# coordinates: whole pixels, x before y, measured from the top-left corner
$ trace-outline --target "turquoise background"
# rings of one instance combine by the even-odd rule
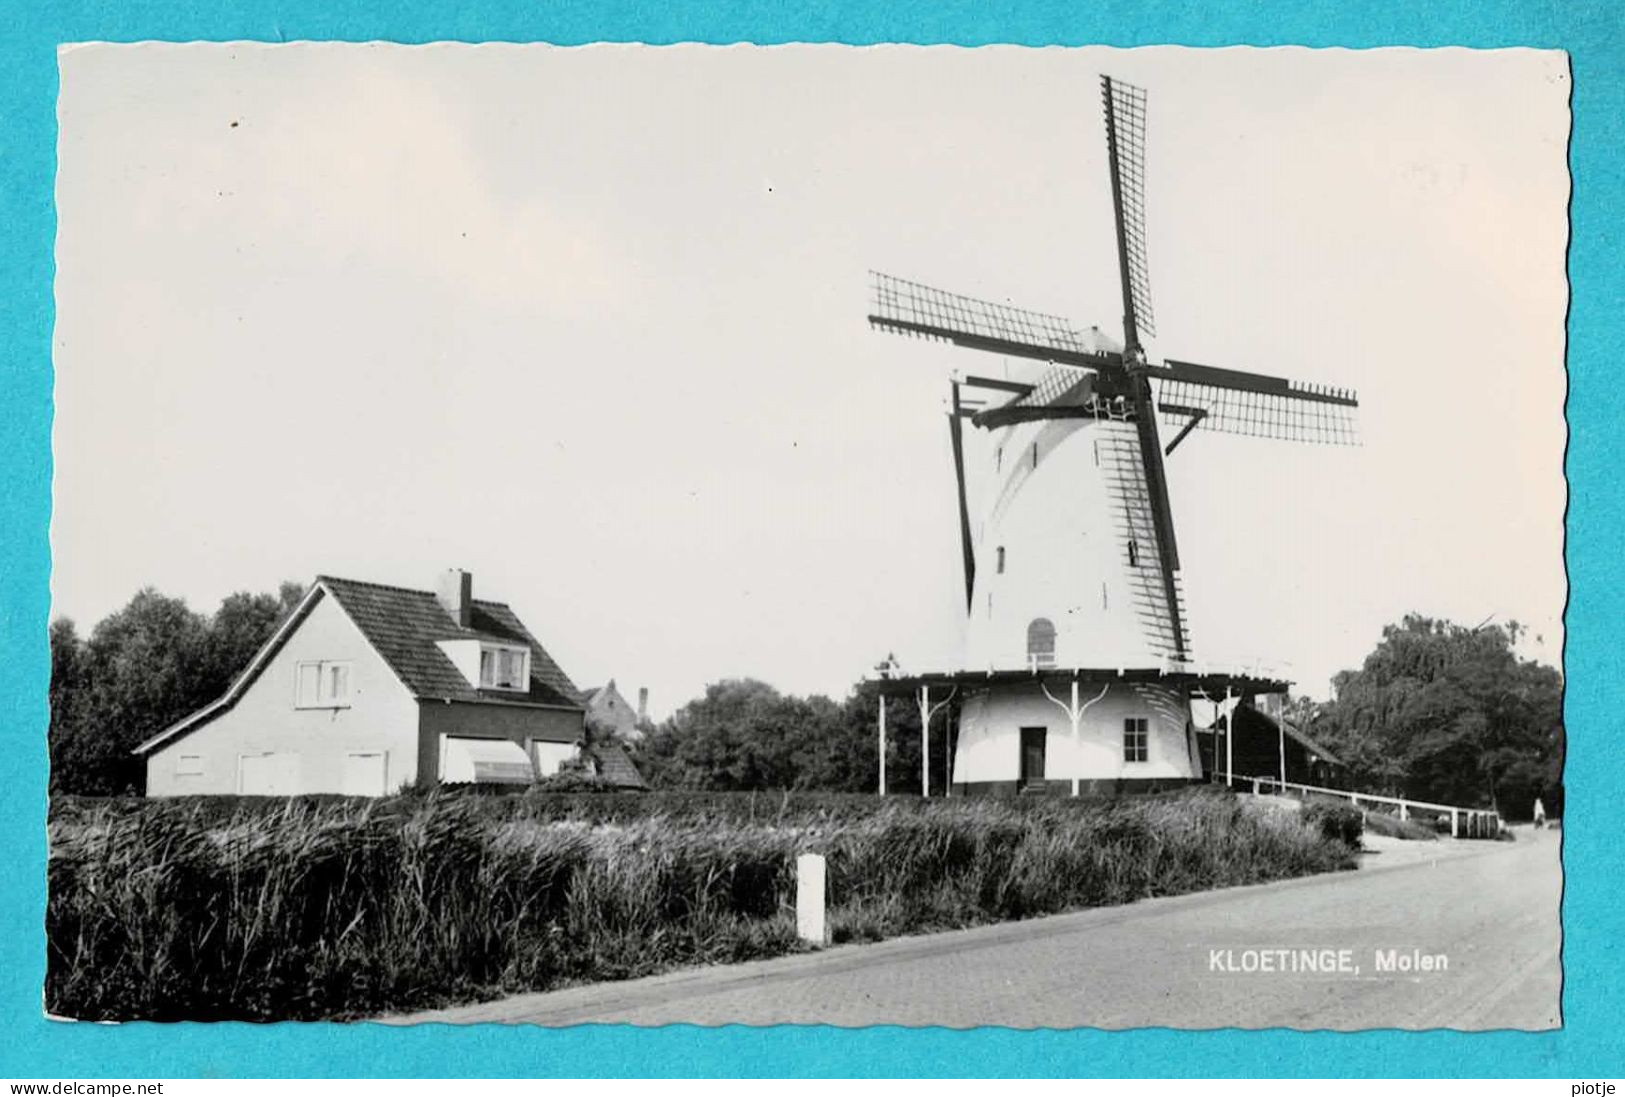
[[[1616,965],[1625,949],[1620,792],[1625,761],[1619,740],[1619,645],[1608,632],[1624,616],[1612,569],[1621,556],[1621,355],[1620,217],[1625,119],[1625,17],[1613,3],[1207,3],[1200,15],[1183,5],[1134,2],[802,4],[696,3],[344,3],[240,1],[220,4],[89,3],[9,8],[0,47],[0,332],[0,485],[0,708],[5,738],[0,824],[7,884],[0,894],[0,1004],[7,1024],[0,1046],[0,1075],[18,1078],[257,1076],[798,1075],[1137,1075],[1620,1076],[1625,984]],[[96,40],[542,40],[562,44],[608,41],[1099,44],[1542,47],[1569,50],[1574,67],[1569,426],[1568,769],[1565,1029],[1551,1034],[1040,1032],[797,1028],[659,1029],[595,1026],[559,1031],[499,1027],[387,1029],[371,1025],[93,1025],[42,1020],[48,647],[53,206],[57,43]]]

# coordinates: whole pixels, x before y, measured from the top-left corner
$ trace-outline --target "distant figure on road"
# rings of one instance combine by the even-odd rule
[[[1546,813],[1542,800],[1537,797],[1534,802],[1533,817],[1533,826],[1538,829],[1543,829],[1546,824]]]

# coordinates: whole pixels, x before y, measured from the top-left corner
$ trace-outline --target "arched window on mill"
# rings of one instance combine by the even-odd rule
[[[1056,630],[1052,622],[1044,618],[1038,618],[1031,621],[1027,630],[1027,653],[1029,665],[1038,668],[1054,667],[1055,661]]]

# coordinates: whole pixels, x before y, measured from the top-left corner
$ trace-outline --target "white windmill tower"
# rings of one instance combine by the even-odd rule
[[[977,300],[876,273],[870,324],[878,329],[944,341],[1026,363],[1019,378],[960,377],[952,382],[950,422],[957,475],[967,611],[961,665],[932,673],[889,676],[887,692],[916,691],[926,720],[943,697],[958,696],[961,713],[951,781],[956,792],[1123,791],[1158,788],[1203,778],[1204,764],[1189,709],[1192,698],[1282,693],[1288,683],[1243,672],[1200,667],[1192,657],[1181,594],[1179,557],[1163,461],[1197,428],[1299,441],[1353,444],[1355,393],[1179,360],[1148,361],[1141,335],[1154,333],[1145,248],[1144,181],[1146,98],[1142,89],[1101,77],[1123,309],[1123,341],[1053,316]],[[974,515],[967,494],[962,422],[990,432],[991,465]],[[961,403],[962,386],[1009,394],[1003,402],[973,410]],[[1164,447],[1158,412],[1182,423]]]

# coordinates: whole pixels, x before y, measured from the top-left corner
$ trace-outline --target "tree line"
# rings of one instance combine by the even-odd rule
[[[1554,815],[1562,813],[1563,681],[1557,669],[1517,656],[1518,624],[1469,628],[1413,614],[1388,628],[1360,668],[1337,674],[1330,701],[1291,698],[1287,716],[1346,763],[1341,783],[1353,788],[1467,806],[1496,807],[1510,818],[1526,818],[1537,795]],[[146,588],[82,638],[71,620],[59,618],[50,625],[52,668],[49,735],[53,791],[103,795],[142,791],[143,768],[131,751],[137,744],[224,693],[304,592],[301,584],[288,582],[275,593],[231,594],[211,616],[194,613],[183,601]],[[854,684],[843,699],[785,694],[757,679],[720,680],[626,746],[647,780],[656,787],[719,790],[787,789],[862,792],[876,789],[878,684],[868,680]],[[888,700],[888,790],[906,793],[921,790],[919,711],[911,698]],[[932,790],[945,788],[958,713],[952,706],[931,721]]]
[[[1348,787],[1436,802],[1494,808],[1513,820],[1529,818],[1535,798],[1541,797],[1549,813],[1562,814],[1564,747],[1563,678],[1556,668],[1517,655],[1516,646],[1525,629],[1515,622],[1472,628],[1415,614],[1384,628],[1381,639],[1359,669],[1340,672],[1333,680],[1333,699],[1320,703],[1297,699],[1288,714],[1348,766],[1344,779]]]

